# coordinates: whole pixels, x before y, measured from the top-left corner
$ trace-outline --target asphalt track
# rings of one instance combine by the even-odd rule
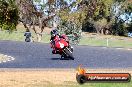
[[[0,64],[0,68],[75,68],[80,64],[81,64],[85,67],[90,68],[131,68],[132,66],[132,51],[125,50],[121,50],[114,48],[93,47],[87,46],[73,46],[74,48],[74,54],[75,60],[62,60],[60,59],[60,55],[52,55],[50,46],[49,44],[37,43],[16,42],[14,41],[0,41],[0,53],[5,54],[11,56],[15,58],[15,60],[9,62],[1,63]]]

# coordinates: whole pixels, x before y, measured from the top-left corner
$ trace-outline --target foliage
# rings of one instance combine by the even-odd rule
[[[124,21],[121,17],[121,15],[125,15],[127,14],[129,16],[132,14],[132,3],[131,3],[126,0],[92,0],[86,1],[88,0],[82,0],[81,4],[80,5],[81,9],[84,9],[84,5],[87,9],[87,13],[86,18],[83,22],[82,29],[83,31],[94,32],[100,33],[103,34],[111,34],[125,36],[128,31],[125,25],[127,24],[124,24],[128,21],[129,17],[127,18],[124,19]],[[108,31],[107,33],[105,32]]]
[[[129,31],[130,33],[131,29],[131,20],[129,23],[125,23],[132,18],[129,17],[132,15],[132,3],[127,0],[77,0],[70,3],[66,3],[68,2],[65,0],[47,0],[47,3],[42,5],[43,11],[43,9],[48,7],[47,11],[48,15],[55,14],[59,19],[58,18],[59,24],[59,26],[58,26],[61,33],[67,33],[65,34],[74,36],[75,32],[77,35],[79,39],[81,36],[80,31],[95,32],[101,34],[106,34],[121,35],[126,36]],[[19,17],[18,16],[18,10],[16,5],[15,4],[15,0],[0,0],[0,27],[1,29],[12,30],[10,31],[14,30],[18,22],[17,22]],[[34,12],[32,9],[32,7],[27,7],[27,13],[32,13],[27,15],[29,16]],[[36,2],[40,3],[40,5],[42,4],[41,1],[42,0],[33,0]],[[122,20],[121,15],[127,15],[125,19],[123,19]],[[74,11],[70,10],[74,8],[76,7],[76,10]],[[26,0],[24,1],[22,0],[23,3],[26,3]],[[33,3],[29,3],[32,4],[33,6]],[[71,1],[73,0],[69,0]],[[79,31],[79,35],[78,33]]]
[[[132,21],[128,24],[127,29],[128,31],[132,33]]]
[[[85,15],[87,14],[83,13],[83,11],[82,10],[74,11],[76,12],[71,12],[71,9],[69,9],[73,7],[68,7],[62,10],[60,10],[58,15],[59,15],[61,22],[59,24],[59,28],[58,26],[60,33],[66,33],[64,34],[69,35],[70,41],[73,43],[78,44],[81,37],[82,27],[83,20],[84,20],[86,16]],[[74,6],[73,3],[75,4],[75,2],[74,2],[70,4],[72,5],[70,6]]]
[[[128,30],[126,29],[124,25],[123,20],[119,20],[119,21],[114,23],[112,27],[113,31],[113,34],[116,35],[123,36],[127,36]]]
[[[101,28],[103,31],[102,27],[103,28],[108,24],[110,15],[111,15],[111,6],[113,2],[113,0],[99,0],[93,1],[95,0],[89,0],[91,1],[87,1],[87,4],[83,2],[80,4],[83,5],[82,10],[84,6],[84,4],[87,9],[86,14],[86,18],[83,22],[83,29],[81,30],[86,31],[92,31],[93,29],[94,33],[96,31],[97,33],[101,33]],[[83,0],[85,1],[87,0]]]
[[[127,2],[127,0],[77,0],[76,2],[70,3],[72,4],[68,7],[62,10],[60,10],[58,15],[59,15],[61,22],[59,26],[59,28],[61,31],[61,32],[65,33],[69,35],[69,34],[73,34],[73,31],[75,31],[77,32],[81,30],[91,32],[95,32],[103,34],[110,34],[117,35],[126,36],[129,31],[127,30],[125,22],[128,20],[123,21],[120,16],[124,14],[124,13],[128,13],[131,14],[131,7],[130,3]],[[77,11],[71,12],[72,7],[76,7],[77,5]],[[77,26],[73,28],[74,25],[78,25]],[[120,9],[117,9],[118,8]]]
[[[65,34],[69,37],[69,41],[73,44],[78,44],[80,40],[81,36],[81,28],[82,30],[81,26],[79,26],[73,22],[71,21],[61,21],[58,27],[58,29],[60,33],[61,34]]]
[[[0,0],[0,14],[1,12],[0,17],[0,28],[6,30],[10,30],[11,31],[15,29],[16,29],[16,25],[18,24],[18,18],[19,18],[18,14],[18,10],[15,4],[15,0],[5,0],[7,1],[3,0]]]

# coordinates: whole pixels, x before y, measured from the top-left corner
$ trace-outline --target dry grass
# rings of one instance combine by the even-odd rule
[[[63,84],[69,85],[65,83],[69,83],[67,82],[72,83],[74,83],[72,84],[76,83],[76,71],[73,69],[50,69],[34,70],[36,69],[29,70],[17,69],[19,70],[13,69],[9,69],[11,70],[5,69],[1,69],[0,74],[0,87],[53,87],[57,85],[63,85],[61,84],[65,85]],[[131,73],[132,75],[132,70],[130,69],[124,69],[126,70],[122,69],[87,69],[87,72],[95,73],[99,72],[100,73],[117,73],[115,72],[120,73],[118,72],[127,73]]]
[[[70,81],[74,82],[76,81],[75,78],[75,71],[67,70],[68,71],[64,70],[34,70],[36,71],[32,70],[34,71],[31,70],[27,71],[29,70],[25,71],[26,70],[22,71],[16,71],[12,70],[14,71],[1,71],[0,74],[0,87],[28,87],[28,85],[33,85],[40,84],[38,85],[42,84],[43,86],[45,85],[54,84],[52,85],[58,84],[62,84],[66,81]]]
[[[25,26],[24,28],[23,24],[19,23],[21,24],[18,24],[16,28],[18,30],[16,31],[25,32],[26,31]],[[51,28],[47,27],[45,27],[43,31],[43,33],[50,34]],[[39,32],[42,30],[38,27],[40,26],[35,26],[36,31]],[[33,28],[32,30],[32,26],[30,29],[32,33],[34,33]]]

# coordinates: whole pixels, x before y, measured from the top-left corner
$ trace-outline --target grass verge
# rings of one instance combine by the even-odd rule
[[[132,87],[132,81],[128,83],[86,83],[82,85],[78,84],[76,81],[76,71],[72,69],[57,69],[51,70],[53,69],[41,70],[16,70],[12,69],[14,70],[1,70],[0,73],[0,87]],[[95,69],[91,70],[90,69],[87,71],[91,72],[96,72],[96,73],[101,71],[103,70],[98,70],[95,71]],[[104,72],[112,72],[114,73],[115,71],[111,70],[107,69],[109,70],[104,70],[102,71]],[[129,70],[124,71],[126,70],[122,71],[124,72],[128,72],[132,73],[132,69],[131,71]],[[120,72],[120,70],[115,70],[117,71],[115,72]]]
[[[109,35],[99,35],[95,34],[83,33],[83,35],[81,36],[83,36],[80,41],[79,45],[83,45],[96,46],[100,46],[115,47],[121,47],[128,48],[132,48],[132,38],[126,37],[115,36]],[[25,29],[23,26],[24,25],[19,24],[17,27],[17,31],[15,31],[11,33],[10,33],[6,31],[0,31],[0,40],[5,40],[20,41],[24,41],[25,39],[24,35]],[[43,38],[42,36],[42,41],[40,42],[45,43],[49,43],[50,41],[49,42],[50,38],[50,29],[48,28],[47,27],[44,31]],[[35,34],[36,33],[32,33],[33,37]]]
[[[79,45],[83,45],[96,46],[100,46],[113,47],[121,47],[128,48],[132,48],[132,41],[131,40],[127,40],[113,39],[107,39],[105,38],[101,39],[93,38],[83,37],[80,42]]]
[[[115,40],[111,39],[108,39],[108,40],[105,38],[100,39],[96,38],[82,37],[82,39],[80,41],[79,45],[84,45],[95,46],[99,46],[114,47],[121,47],[128,48],[132,48],[132,41],[131,40],[127,40],[113,39]],[[24,33],[20,32],[12,32],[10,35],[10,33],[5,31],[1,31],[0,34],[0,40],[5,40],[20,41],[24,41],[25,40]],[[44,34],[42,38],[42,41],[40,42],[45,43],[49,43],[50,37],[50,35],[48,34]]]

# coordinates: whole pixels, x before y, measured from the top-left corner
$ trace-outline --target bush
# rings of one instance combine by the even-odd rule
[[[82,33],[81,28],[82,30],[81,26],[79,26],[73,22],[69,21],[62,21],[64,22],[61,21],[58,27],[58,32],[59,30],[60,34],[66,34],[69,38],[70,43],[73,44],[78,44],[80,40],[81,36],[81,31]]]
[[[124,22],[122,20],[118,20],[120,21],[115,22],[112,27],[113,35],[126,36],[127,36],[128,30],[124,25]]]

